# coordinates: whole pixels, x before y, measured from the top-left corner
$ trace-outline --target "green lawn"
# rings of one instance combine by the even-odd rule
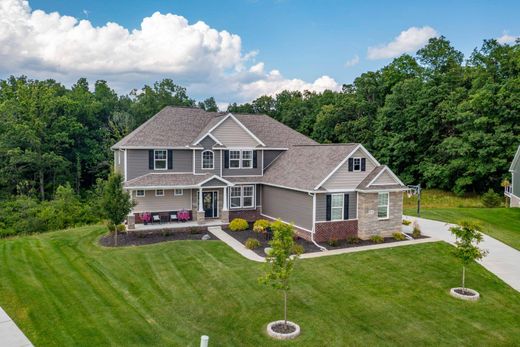
[[[95,241],[105,231],[102,227],[94,226],[72,230],[0,240],[0,304],[28,336],[36,346],[94,346],[109,345],[128,346],[145,345],[198,346],[200,334],[209,334],[211,346],[287,346],[404,345],[514,345],[520,341],[520,295],[476,263],[468,268],[467,285],[481,292],[482,298],[478,303],[463,302],[448,296],[449,288],[459,284],[460,266],[451,256],[451,246],[443,243],[433,243],[341,255],[300,261],[297,265],[292,290],[289,297],[289,318],[301,324],[302,334],[295,342],[272,341],[264,333],[266,322],[281,318],[282,295],[256,282],[263,265],[246,260],[219,241],[179,241],[147,246],[116,249],[103,249]]]
[[[421,217],[453,223],[457,223],[463,219],[477,221],[483,226],[483,232],[519,250],[520,250],[520,209],[516,208],[430,208],[421,210]],[[403,213],[416,216],[416,210],[407,208]]]

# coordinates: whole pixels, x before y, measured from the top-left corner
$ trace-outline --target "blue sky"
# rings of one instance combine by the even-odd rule
[[[203,68],[198,74],[195,67],[179,71],[175,69],[159,69],[147,74],[140,71],[133,75],[126,69],[119,79],[117,73],[109,73],[109,81],[114,82],[119,91],[124,92],[132,86],[138,87],[162,76],[171,77],[187,85],[192,94],[199,98],[214,94],[220,102],[244,101],[262,92],[274,92],[282,86],[288,85],[297,88],[311,84],[321,77],[326,75],[335,82],[328,80],[313,84],[311,88],[319,90],[319,86],[340,86],[344,83],[348,83],[365,71],[379,69],[392,59],[382,57],[367,59],[368,47],[383,47],[396,39],[401,32],[414,28],[420,31],[427,27],[429,35],[444,35],[466,56],[486,38],[509,37],[509,42],[520,34],[520,1],[432,1],[428,2],[410,1],[389,2],[365,1],[298,1],[294,0],[188,1],[138,1],[32,0],[28,3],[32,11],[39,9],[48,14],[57,11],[62,16],[69,16],[90,21],[93,27],[103,27],[108,22],[114,22],[129,30],[140,29],[143,18],[152,16],[154,12],[169,13],[184,17],[191,26],[199,20],[219,32],[226,31],[239,37],[242,58],[230,58],[234,63],[212,70]],[[107,72],[102,69],[98,72],[92,69],[68,71],[64,62],[51,64],[47,58],[35,75],[39,77],[45,76],[45,70],[62,72],[64,83],[70,82],[82,72],[92,78],[103,77]],[[242,72],[228,80],[230,70],[248,69],[259,62],[264,63],[255,78]],[[238,84],[232,88],[222,87],[224,92],[219,91],[219,74],[223,74],[226,84]],[[212,64],[213,60],[201,60],[201,65]],[[0,71],[5,75],[9,69],[0,65]],[[14,72],[23,71],[23,66],[15,66]],[[273,70],[278,70],[281,76],[268,74]],[[203,74],[213,75],[206,83]],[[409,47],[421,46],[419,41]],[[167,31],[161,31],[162,35],[169,35]],[[299,80],[291,84],[286,80]],[[351,61],[350,66],[346,66],[347,61]],[[20,0],[4,0],[14,2]]]

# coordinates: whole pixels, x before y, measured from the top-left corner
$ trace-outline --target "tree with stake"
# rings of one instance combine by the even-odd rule
[[[115,243],[117,246],[117,226],[122,223],[130,212],[134,204],[129,195],[123,188],[123,179],[121,175],[116,173],[111,173],[105,185],[101,201],[101,205],[104,214],[115,227]]]
[[[465,287],[465,267],[475,260],[479,260],[488,254],[487,250],[480,249],[477,245],[482,241],[483,237],[481,233],[481,227],[477,224],[466,221],[462,221],[456,226],[451,227],[450,230],[455,236],[457,240],[455,241],[456,248],[454,252],[455,256],[460,259],[463,265],[462,278],[462,285],[461,290],[457,293],[465,296],[477,296],[478,293]]]
[[[273,232],[273,238],[270,242],[271,250],[267,256],[266,273],[258,279],[261,283],[269,285],[276,289],[283,291],[284,295],[284,313],[283,328],[284,332],[278,335],[289,334],[294,334],[295,329],[299,334],[299,327],[295,324],[287,321],[287,293],[290,288],[289,283],[289,279],[294,267],[294,264],[298,256],[292,254],[294,242],[294,234],[293,227],[280,221],[276,221],[271,224],[271,228]],[[274,336],[281,338],[288,338],[286,337]]]

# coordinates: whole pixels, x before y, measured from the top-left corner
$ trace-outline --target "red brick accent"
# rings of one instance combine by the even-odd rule
[[[236,218],[240,218],[244,219],[249,222],[253,222],[259,219],[264,217],[260,216],[259,208],[256,209],[248,210],[230,210],[229,213],[229,221],[231,221]]]
[[[311,241],[311,234],[310,232],[299,228],[295,226],[293,226],[295,233],[297,236],[308,241]],[[275,219],[261,215],[260,218],[272,221],[276,221],[276,219]]]
[[[318,242],[325,242],[331,239],[342,240],[346,239],[351,236],[357,236],[358,232],[358,224],[357,220],[347,220],[345,221],[324,222],[315,224],[315,234],[314,239]]]

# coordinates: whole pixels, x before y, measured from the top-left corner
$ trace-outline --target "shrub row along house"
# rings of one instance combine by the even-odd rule
[[[173,212],[188,211],[190,219],[206,225],[216,221],[226,223],[231,219],[239,217],[251,221],[261,218],[276,219],[293,224],[301,237],[322,242],[332,238],[341,239],[356,235],[364,239],[374,234],[388,236],[400,230],[402,217],[402,193],[406,188],[396,175],[386,166],[382,165],[360,144],[320,144],[265,115],[252,115],[210,112],[195,108],[166,107],[112,147],[115,159],[115,170],[124,176],[125,189],[129,190],[136,204],[128,220],[129,229],[142,221],[143,213],[167,216]]]

